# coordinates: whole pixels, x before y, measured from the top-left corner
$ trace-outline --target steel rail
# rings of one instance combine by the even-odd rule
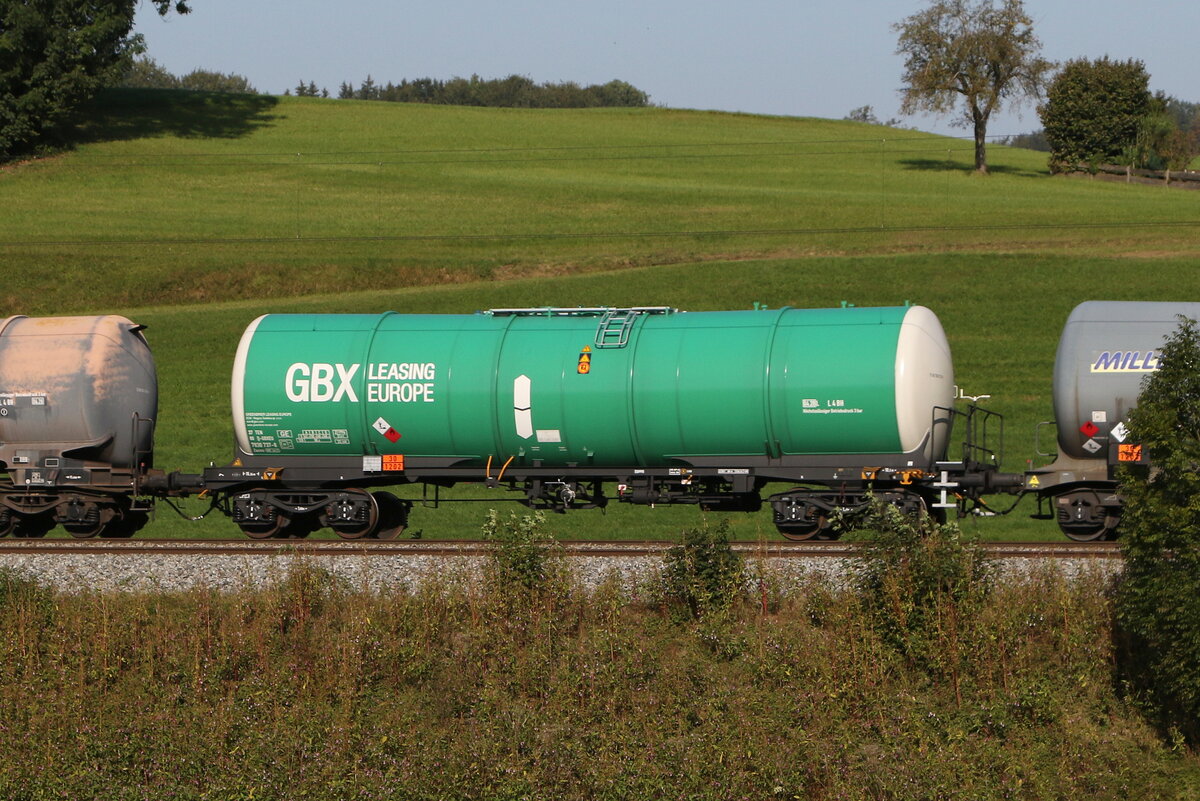
[[[362,540],[281,540],[77,539],[1,539],[0,555],[10,554],[209,555],[314,555],[440,556],[444,557],[485,555],[493,549],[488,542],[472,540],[423,541],[419,540],[384,541]],[[1039,542],[990,542],[981,544],[983,551],[992,558],[1089,559],[1123,559],[1119,543]],[[861,555],[869,543],[832,541],[804,542],[732,542],[732,550],[750,558],[757,556],[773,558],[806,557],[851,557]],[[567,557],[641,557],[665,554],[674,543],[663,541],[572,541],[556,543],[555,550]]]

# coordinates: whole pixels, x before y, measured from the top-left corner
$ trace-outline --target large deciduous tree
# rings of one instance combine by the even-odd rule
[[[1039,97],[1046,76],[1053,64],[1039,56],[1041,43],[1034,34],[1032,20],[1025,11],[1022,0],[1004,0],[998,5],[988,0],[973,4],[967,0],[936,0],[928,8],[892,26],[899,34],[897,53],[905,56],[901,112],[908,115],[921,110],[938,114],[954,113],[963,104],[953,123],[974,129],[976,171],[987,173],[986,140],[989,118],[1007,102],[1018,104],[1027,99]]]
[[[143,49],[140,36],[130,34],[138,0],[5,0],[0,3],[0,161],[34,150],[78,105],[124,72],[134,55]],[[158,13],[188,13],[187,3],[170,0],[151,0]]]

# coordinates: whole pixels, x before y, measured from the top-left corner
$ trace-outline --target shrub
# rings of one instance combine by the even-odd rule
[[[180,89],[196,91],[242,94],[258,94],[257,90],[251,85],[246,77],[235,73],[228,74],[206,69],[197,69],[183,76],[176,76],[157,63],[154,59],[143,57],[133,61],[117,85],[123,88]],[[318,94],[313,86],[313,95]]]
[[[1150,375],[1129,421],[1134,440],[1141,444],[1152,466],[1129,466],[1122,473],[1122,487],[1126,498],[1124,548],[1127,563],[1117,599],[1117,617],[1124,645],[1121,663],[1137,694],[1150,702],[1165,725],[1177,727],[1194,741],[1200,733],[1200,334],[1194,321],[1186,319],[1161,350],[1161,369]]]
[[[700,527],[684,530],[679,543],[668,550],[662,575],[662,589],[666,602],[677,610],[683,610],[690,618],[702,618],[727,613],[742,592],[744,566],[741,557],[732,551],[729,540],[729,521],[722,521],[713,529],[706,524]]]
[[[546,515],[540,511],[518,517],[514,512],[502,519],[495,509],[489,511],[481,530],[484,540],[491,544],[491,557],[487,573],[489,580],[498,588],[520,587],[530,591],[543,585],[548,577],[547,559],[554,540],[542,533]]]
[[[323,614],[327,608],[336,602],[336,598],[345,591],[344,582],[328,570],[298,558],[291,566],[283,580],[269,589],[269,595],[273,596],[281,627],[286,630],[298,625],[304,625],[310,620]]]
[[[875,499],[868,512],[865,527],[875,532],[864,544],[864,560],[856,578],[856,586],[863,606],[881,637],[912,664],[952,678],[957,689],[961,666],[969,657],[973,625],[994,585],[994,567],[977,542],[964,540],[956,524],[939,524],[923,513],[919,518],[904,514],[894,506]]]
[[[1051,152],[1049,163],[1052,172],[1068,172],[1078,169],[1081,164],[1117,160],[1124,150],[1134,144],[1140,123],[1150,110],[1152,97],[1148,88],[1149,76],[1142,62],[1134,60],[1123,62],[1113,61],[1106,57],[1093,61],[1078,59],[1067,62],[1051,83],[1047,93],[1047,102],[1038,109]]]

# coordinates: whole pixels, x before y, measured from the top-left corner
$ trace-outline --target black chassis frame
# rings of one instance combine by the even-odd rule
[[[200,482],[214,497],[214,505],[235,519],[252,507],[268,505],[284,516],[318,515],[325,504],[346,499],[346,491],[389,486],[425,485],[424,497],[401,502],[438,505],[437,489],[467,482],[524,494],[514,501],[557,512],[607,506],[604,482],[617,484],[617,501],[642,505],[695,504],[715,510],[754,511],[762,507],[761,491],[772,483],[792,484],[793,489],[766,498],[775,507],[775,522],[780,531],[828,530],[831,516],[860,514],[873,496],[910,511],[921,507],[941,512],[954,507],[961,515],[985,493],[1021,486],[1023,475],[998,473],[1003,445],[1003,417],[972,403],[965,411],[935,406],[931,426],[945,426],[947,438],[956,418],[962,418],[966,428],[961,461],[941,461],[926,456],[928,438],[909,453],[804,455],[786,455],[766,442],[763,455],[676,457],[673,464],[656,466],[575,464],[545,467],[540,460],[510,459],[501,466],[484,456],[404,457],[403,470],[365,470],[364,456],[295,456],[246,454],[235,446],[236,459],[230,466],[206,468]],[[990,430],[999,427],[1000,450],[989,449]],[[429,498],[428,487],[435,487],[434,498]]]
[[[315,456],[293,457],[240,455],[233,465],[205,469],[202,485],[220,500],[251,492],[287,512],[297,510],[291,496],[305,493],[316,496],[353,489],[413,485],[441,488],[467,482],[524,494],[517,502],[558,512],[607,506],[603,483],[617,484],[616,501],[637,504],[696,504],[716,509],[752,511],[762,506],[761,491],[772,483],[790,484],[797,488],[785,494],[791,498],[808,493],[818,504],[831,497],[852,497],[881,492],[914,493],[931,505],[949,498],[977,497],[995,467],[971,462],[931,462],[919,451],[908,454],[873,454],[766,457],[754,456],[677,459],[677,465],[653,467],[580,465],[544,466],[536,460],[528,464],[482,466],[479,457],[406,457],[404,470],[365,471],[362,456]]]
[[[141,522],[119,536],[128,536],[144,523],[153,507],[153,500],[144,496],[144,482],[148,474],[162,471],[117,467],[107,463],[53,456],[37,460],[40,464],[12,466],[0,470],[0,522],[0,529],[7,533],[15,521],[29,521],[39,537],[55,525],[105,528],[114,519],[128,518],[130,513],[142,513]]]
[[[55,455],[37,459],[37,464],[0,466],[0,505],[16,513],[33,516],[52,511],[57,504],[67,501],[73,496],[96,502],[119,502],[125,499],[142,495],[143,482],[148,473],[153,471],[115,466],[109,463],[68,458]]]

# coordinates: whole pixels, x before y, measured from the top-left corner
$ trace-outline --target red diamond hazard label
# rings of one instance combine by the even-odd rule
[[[1090,438],[1095,436],[1100,430],[1092,421],[1087,421],[1082,425],[1080,426],[1080,430],[1085,436]]]
[[[401,438],[401,434],[392,427],[384,418],[380,417],[373,423],[373,427],[383,436],[391,442],[396,442]]]

